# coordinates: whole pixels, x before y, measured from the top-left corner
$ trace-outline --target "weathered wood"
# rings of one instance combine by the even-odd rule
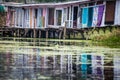
[[[68,32],[68,39],[72,38],[70,36],[70,32]]]
[[[35,28],[36,24],[35,21],[36,23],[36,18],[34,18],[34,38],[36,38],[36,29]]]
[[[41,38],[41,30],[39,30],[39,38]]]
[[[19,30],[18,28],[17,36],[19,37]]]
[[[61,39],[62,33],[64,31],[60,30],[59,35],[59,39]]]
[[[48,39],[48,30],[46,30],[46,39]]]
[[[31,29],[30,35],[32,39],[33,36],[33,31]]]
[[[34,28],[34,38],[36,38],[36,30]]]
[[[85,31],[81,31],[80,33],[82,37],[82,39],[85,39],[84,32]]]
[[[65,25],[63,33],[63,39],[66,39],[66,28],[67,22],[65,22]]]

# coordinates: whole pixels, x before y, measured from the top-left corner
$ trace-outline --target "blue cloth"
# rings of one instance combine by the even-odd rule
[[[82,25],[83,29],[85,27],[87,27],[88,21],[88,13],[89,9],[87,8],[83,8],[82,11]]]
[[[93,16],[93,7],[90,7],[88,13],[88,25],[86,26],[91,27],[92,26]]]
[[[87,55],[85,54],[83,55],[81,55],[81,62],[83,63],[87,63]]]
[[[81,61],[82,65],[81,66],[81,70],[86,71],[87,69],[87,56],[88,55],[85,54],[81,55]]]
[[[82,72],[83,71],[87,71],[87,64],[82,64],[81,67]]]

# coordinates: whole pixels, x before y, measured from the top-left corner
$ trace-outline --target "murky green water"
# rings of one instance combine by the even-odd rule
[[[0,80],[120,80],[120,49],[118,48],[111,48],[105,47],[95,46],[91,43],[88,41],[77,41],[71,40],[73,41],[65,40],[66,41],[58,40],[48,40],[40,39],[42,40],[36,39],[38,40],[32,39],[27,39],[15,38],[17,39],[11,38],[0,38]]]

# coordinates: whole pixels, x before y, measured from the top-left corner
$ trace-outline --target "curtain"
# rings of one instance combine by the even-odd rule
[[[91,27],[92,26],[93,14],[93,7],[91,7],[89,8],[88,19],[88,27]]]
[[[120,25],[120,0],[116,0],[116,4],[115,15],[115,25]]]
[[[82,28],[87,27],[88,21],[88,8],[83,8],[82,11]]]
[[[98,16],[97,18],[98,14],[98,7],[95,6],[93,10],[93,16],[92,27],[96,27],[97,26],[97,22],[98,18],[97,20]]]
[[[10,9],[8,9],[7,18],[6,22],[6,26],[10,26],[10,15],[11,17],[10,13]]]
[[[26,16],[25,14],[26,18],[26,27],[29,28],[30,26],[30,21],[29,23],[30,19],[29,14],[29,9],[26,9],[25,12]]]
[[[98,7],[98,15],[97,22],[97,26],[101,26],[103,15],[104,9],[104,5],[102,5]]]
[[[38,13],[37,20],[37,27],[42,27],[43,23],[42,25],[42,18],[43,12],[42,14],[43,10],[41,9],[42,8],[38,9]]]

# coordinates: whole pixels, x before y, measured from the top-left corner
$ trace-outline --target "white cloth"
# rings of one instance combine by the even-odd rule
[[[115,15],[115,23],[114,24],[116,25],[120,25],[120,0],[116,0],[116,4]]]

